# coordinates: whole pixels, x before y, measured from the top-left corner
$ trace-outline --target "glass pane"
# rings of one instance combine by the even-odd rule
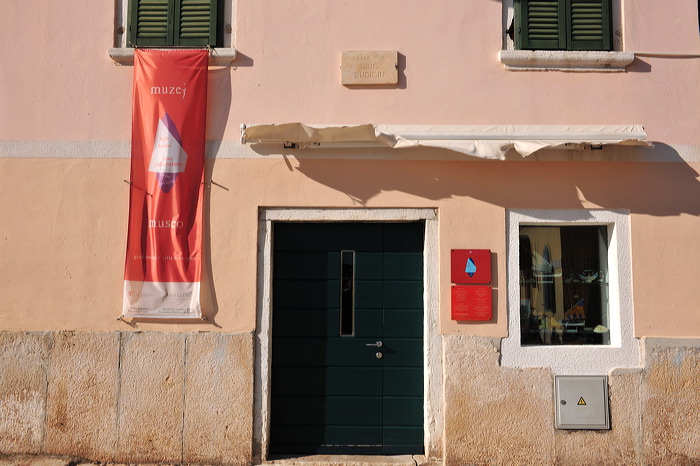
[[[341,281],[340,324],[340,336],[354,336],[354,278],[355,256],[355,251],[345,250],[341,252]]]
[[[519,240],[521,345],[597,345],[610,343],[609,332],[608,294],[607,227],[603,225],[581,226],[521,226]]]

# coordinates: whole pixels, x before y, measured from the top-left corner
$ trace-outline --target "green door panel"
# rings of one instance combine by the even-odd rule
[[[276,280],[283,279],[310,280],[340,280],[340,255],[336,252],[302,252],[296,251],[292,252],[282,251],[276,252],[276,258],[273,271],[273,278]]]
[[[382,426],[382,398],[367,396],[363,397],[345,396],[335,396],[325,395],[316,397],[304,396],[285,397],[281,396],[273,396],[271,406],[275,413],[275,423],[281,425],[333,425],[356,426]]]
[[[382,280],[382,273],[384,265],[384,254],[381,252],[361,252],[357,251],[355,261],[355,280]]]
[[[400,252],[404,253],[417,252],[422,253],[424,248],[424,227],[423,223],[393,223],[383,225],[384,233],[383,240],[384,244],[382,250],[385,252]]]
[[[376,224],[372,223],[275,223],[273,239],[273,287],[270,453],[307,454],[335,453],[352,454],[419,454],[423,452],[423,223]],[[341,335],[341,251],[354,251],[352,308],[353,333]]]
[[[379,426],[273,426],[271,428],[271,439],[278,439],[271,448],[275,452],[291,452],[302,454],[335,453],[356,454],[380,454],[382,449],[383,428]],[[354,439],[357,444],[344,446],[348,439]]]
[[[290,308],[299,308],[310,309],[308,308],[325,309],[331,307],[338,307],[340,292],[340,280],[334,280],[322,281],[314,280],[277,280],[273,292],[273,303],[279,303],[281,307]]]
[[[420,445],[422,448],[423,440],[423,427],[422,426],[388,426],[383,429],[383,438],[385,449],[384,454],[399,454],[406,453],[407,449],[400,447]]]
[[[275,308],[276,312],[273,325],[273,337],[317,337],[321,338],[331,335],[340,336],[340,309],[312,309],[308,310],[298,309]],[[382,335],[376,333],[377,326],[381,327],[383,318],[381,309],[355,309],[355,316],[356,328],[355,337],[378,338]],[[395,326],[400,328],[392,331],[397,333],[403,325],[394,318],[391,322],[396,322]],[[421,336],[412,334],[408,336]],[[421,311],[410,311],[417,313]]]
[[[289,425],[273,425],[271,428],[271,436],[279,439],[287,445],[304,444],[308,446],[326,444],[337,445],[342,443],[348,438],[354,438],[358,440],[358,444],[371,445],[380,445],[382,436],[382,428],[375,426],[311,426]]]
[[[383,424],[386,426],[406,426],[408,420],[419,421],[418,426],[422,426],[423,408],[422,397],[394,397],[385,395],[383,401]]]
[[[386,280],[383,282],[384,294],[384,307],[388,309],[422,309],[423,305],[423,283],[418,281],[400,281]]]
[[[340,324],[339,313],[339,309],[297,309],[275,308],[275,313],[273,327],[273,337],[314,337],[323,338],[328,335],[339,332]]]
[[[353,223],[330,223],[326,224],[308,223],[275,223],[274,228],[274,251],[322,251],[357,250],[365,252],[382,251],[383,224]]]
[[[375,281],[366,280],[356,277],[355,284],[355,308],[358,309],[371,308],[378,309],[382,309],[383,305],[383,292],[382,281],[374,280]]]
[[[423,324],[422,326],[424,314],[422,309],[386,309],[384,312],[384,337],[407,337],[422,338]]]
[[[361,309],[355,308],[355,338],[370,338],[374,340],[380,339],[382,333],[378,333],[377,329],[382,327],[383,315],[381,309]]]
[[[352,395],[357,396],[382,396],[382,367],[294,367],[278,367],[272,374],[273,385],[277,387],[276,394],[287,396],[295,395],[338,396]]]
[[[403,396],[420,397],[423,393],[423,367],[384,367],[382,373],[383,394],[386,396]]]
[[[423,276],[423,256],[422,252],[394,252],[394,253],[384,253],[384,263],[383,278],[389,280],[409,280],[422,282]]]
[[[405,367],[410,366],[419,367],[423,367],[423,359],[422,340],[419,338],[382,338],[384,349],[383,366],[396,366]]]
[[[280,337],[275,339],[272,354],[274,365],[281,366],[381,366],[382,361],[376,358],[374,349],[365,345],[376,342],[376,338],[351,338],[337,337],[325,339],[319,338],[296,338]]]

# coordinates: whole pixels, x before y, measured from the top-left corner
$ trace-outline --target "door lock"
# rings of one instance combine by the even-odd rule
[[[377,359],[382,359],[383,357],[383,353],[381,352],[377,352],[375,355]]]
[[[378,341],[375,343],[367,343],[366,346],[369,347],[382,347],[383,345],[382,341]]]

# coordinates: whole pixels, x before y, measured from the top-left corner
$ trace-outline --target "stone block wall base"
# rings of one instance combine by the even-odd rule
[[[646,344],[645,370],[643,374],[640,393],[644,462],[648,464],[700,464],[700,339],[647,339]]]
[[[445,430],[445,464],[452,465],[475,464],[552,464],[554,460],[554,431],[552,421],[552,391],[553,377],[550,371],[545,369],[515,370],[501,368],[499,362],[499,340],[466,336],[446,336],[444,341],[445,363]]]
[[[49,464],[35,461],[81,462],[128,463],[253,464],[253,333],[63,332],[0,332],[0,464]],[[554,430],[553,375],[549,368],[513,369],[500,367],[500,340],[468,336],[445,335],[443,356],[444,420],[444,464],[615,464],[700,464],[700,339],[644,339],[645,367],[612,371],[609,375],[611,427],[610,431]],[[19,462],[17,455],[38,455]]]
[[[50,334],[42,333],[0,332],[0,453],[37,453],[41,450],[44,440],[45,430],[47,383],[47,364],[52,339]]]
[[[651,464],[700,464],[700,339],[645,339],[643,346],[646,352],[645,366],[635,369],[615,370],[608,374],[611,429],[606,431],[580,430],[555,430],[554,425],[553,375],[548,368],[512,369],[500,367],[500,340],[467,336],[449,335],[444,337],[445,391],[445,465],[480,464],[518,464],[567,465],[590,464],[628,465]]]
[[[251,446],[253,391],[253,333],[61,332],[30,333],[16,332],[0,332],[0,454],[63,455],[110,463],[193,463],[250,465],[252,461]]]

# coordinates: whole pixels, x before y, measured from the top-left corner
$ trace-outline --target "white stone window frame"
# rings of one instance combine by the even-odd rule
[[[514,42],[509,36],[507,31],[514,19],[514,0],[503,0],[502,26],[503,42],[502,48],[499,52],[499,59],[506,69],[510,71],[571,71],[594,72],[624,72],[627,66],[633,62],[635,57],[633,52],[623,52],[623,36],[622,29],[621,0],[612,0],[612,31],[613,51],[609,52],[601,51],[578,51],[516,50]]]
[[[424,251],[424,316],[423,343],[424,373],[424,440],[425,456],[430,459],[438,460],[443,458],[444,426],[443,399],[443,341],[439,326],[439,237],[437,208],[312,208],[261,207],[259,211],[258,232],[258,291],[255,342],[255,371],[253,437],[253,455],[256,462],[267,461],[270,438],[270,408],[272,321],[272,290],[273,224],[279,222],[377,222],[381,223],[425,221]]]
[[[632,279],[632,266],[630,212],[626,210],[525,210],[508,209],[507,214],[507,269],[508,337],[502,340],[502,366],[519,368],[534,367],[548,367],[557,375],[604,375],[617,368],[638,368],[641,364],[640,341],[634,337]],[[606,225],[608,234],[608,268],[610,345],[573,345],[569,346],[549,345],[525,346],[521,345],[520,313],[519,238],[521,226]]]
[[[127,44],[128,16],[128,6],[129,0],[115,0],[114,25],[114,33],[113,46],[108,50],[108,54],[116,64],[123,65],[133,65],[134,49]],[[209,61],[210,65],[225,66],[231,65],[236,58],[237,52],[234,46],[235,40],[235,30],[233,27],[235,15],[236,4],[236,0],[222,0],[225,2],[224,9],[224,17],[222,22],[223,32],[223,46],[219,47],[211,48]]]

